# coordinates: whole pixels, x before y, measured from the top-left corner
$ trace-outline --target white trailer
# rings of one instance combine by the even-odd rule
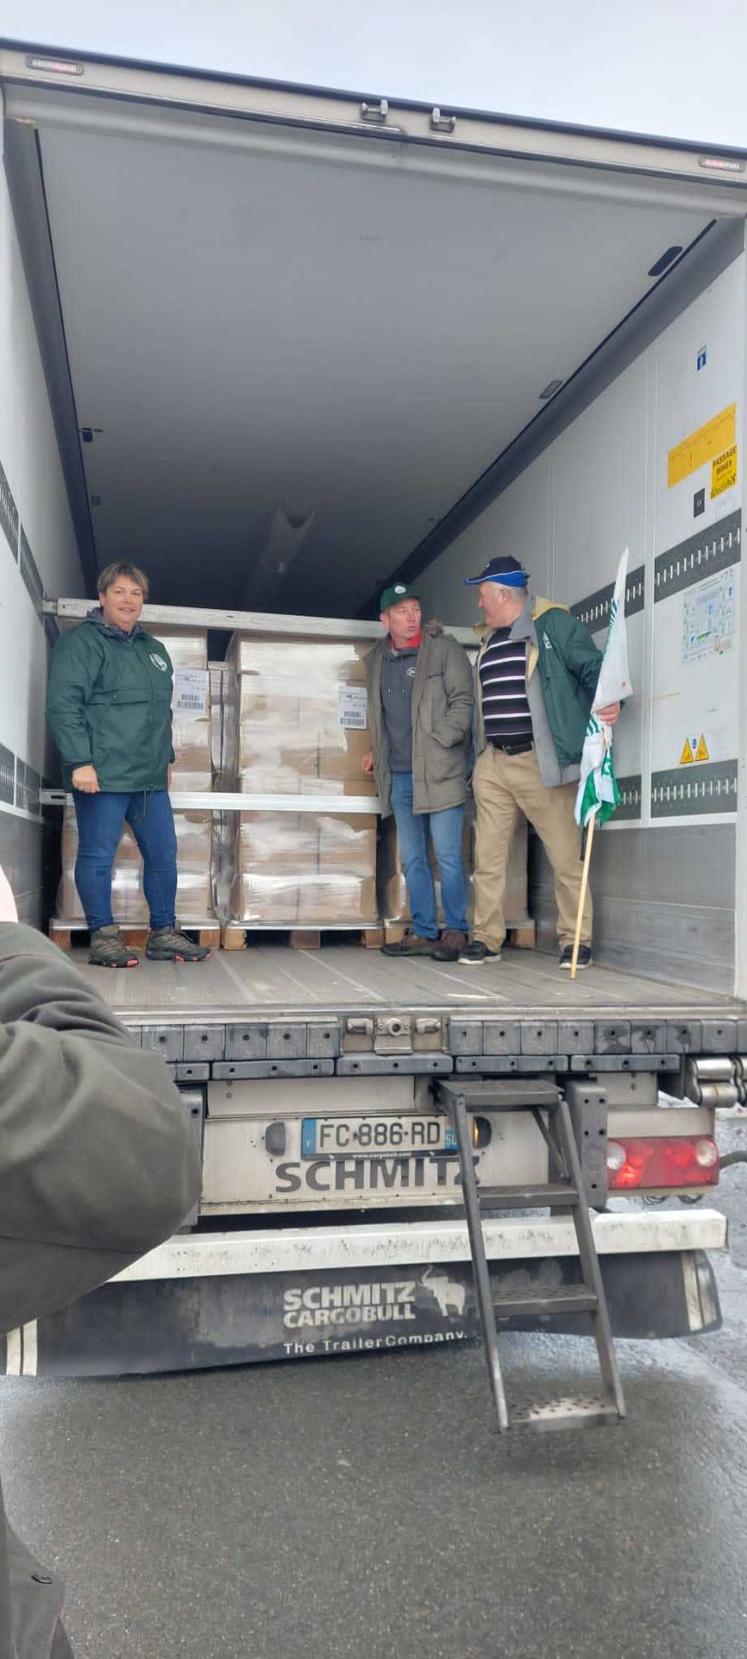
[[[132,557],[151,572],[157,601],[144,618],[227,625],[241,615],[286,630],[289,617],[365,618],[384,579],[417,577],[430,612],[463,629],[475,620],[465,580],[494,552],[518,553],[539,590],[570,605],[602,637],[619,552],[631,547],[627,608],[635,696],[620,725],[617,756],[624,804],[595,849],[596,971],[571,986],[545,954],[523,953],[482,976],[340,949],[291,959],[278,945],[212,960],[197,978],[143,964],[136,975],[96,978],[140,1042],[157,1045],[178,1081],[204,1147],[205,1191],[191,1229],[74,1308],[6,1339],[5,1368],[18,1372],[141,1370],[461,1340],[476,1328],[454,1156],[433,1092],[443,1075],[555,1077],[573,1108],[615,1330],[643,1336],[713,1328],[719,1308],[705,1251],[724,1247],[724,1220],[705,1202],[715,1180],[714,1105],[741,1097],[747,1044],[747,941],[744,598],[740,581],[747,159],[743,153],[108,60],[0,44],[4,166],[0,190],[0,852],[28,920],[45,920],[55,827],[39,798],[56,780],[42,721],[48,653],[58,625],[79,613],[104,561]],[[570,1224],[529,1215],[489,1223],[489,1250],[497,1285],[574,1275]],[[475,1130],[482,1179],[542,1180],[547,1160],[529,1121],[514,1116],[501,1142]],[[535,848],[531,899],[542,945],[553,933],[547,868]],[[641,1210],[626,1196],[702,1197],[697,1209]]]

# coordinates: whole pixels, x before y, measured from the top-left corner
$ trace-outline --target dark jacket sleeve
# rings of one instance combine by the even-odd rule
[[[193,1205],[200,1187],[199,1160],[184,1105],[159,1056],[139,1048],[58,948],[30,927],[0,922],[0,1331],[23,1324],[85,1293],[171,1234]]]
[[[92,764],[90,737],[85,720],[85,710],[90,698],[99,668],[92,639],[93,629],[81,626],[58,638],[53,650],[47,698],[47,718],[63,764],[69,767]]]
[[[443,676],[447,707],[445,717],[439,721],[438,728],[433,734],[446,748],[465,742],[471,730],[473,714],[473,673],[468,657],[462,646],[450,636],[445,636],[444,643],[446,648]]]
[[[596,690],[603,654],[596,646],[591,635],[585,625],[576,618],[562,611],[553,614],[557,618],[561,618],[561,631],[558,641],[568,671],[582,687],[591,701]]]

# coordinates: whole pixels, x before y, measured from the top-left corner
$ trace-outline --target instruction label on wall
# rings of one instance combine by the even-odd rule
[[[667,481],[670,488],[710,461],[723,455],[727,450],[736,445],[736,404],[731,404],[708,422],[685,438],[668,453]]]
[[[206,717],[208,711],[209,671],[186,667],[174,669],[174,688],[172,708],[174,714],[188,714]]]
[[[736,443],[712,461],[710,498],[713,499],[735,485],[737,481],[737,446]]]
[[[367,727],[367,689],[363,687],[339,685],[338,690],[338,722],[340,727],[344,729],[363,730]]]
[[[683,594],[683,661],[687,663],[697,662],[715,653],[719,654],[732,648],[736,626],[736,603],[734,570],[730,567],[685,590]]]

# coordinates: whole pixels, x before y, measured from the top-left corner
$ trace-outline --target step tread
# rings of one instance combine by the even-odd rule
[[[530,1286],[512,1293],[502,1294],[495,1299],[494,1306],[497,1316],[526,1311],[532,1315],[539,1312],[558,1315],[565,1312],[595,1312],[600,1302],[596,1293],[583,1284],[554,1287]]]
[[[552,1206],[564,1206],[570,1208],[577,1206],[581,1200],[578,1189],[566,1183],[546,1183],[544,1184],[521,1187],[479,1187],[478,1194],[481,1206],[487,1203],[506,1207],[529,1208]]]

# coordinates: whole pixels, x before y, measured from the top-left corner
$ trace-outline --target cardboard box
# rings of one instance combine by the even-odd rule
[[[332,871],[326,880],[321,874],[313,881],[299,883],[298,922],[321,927],[355,926],[375,923],[378,919],[375,878],[371,877],[346,876]]]

